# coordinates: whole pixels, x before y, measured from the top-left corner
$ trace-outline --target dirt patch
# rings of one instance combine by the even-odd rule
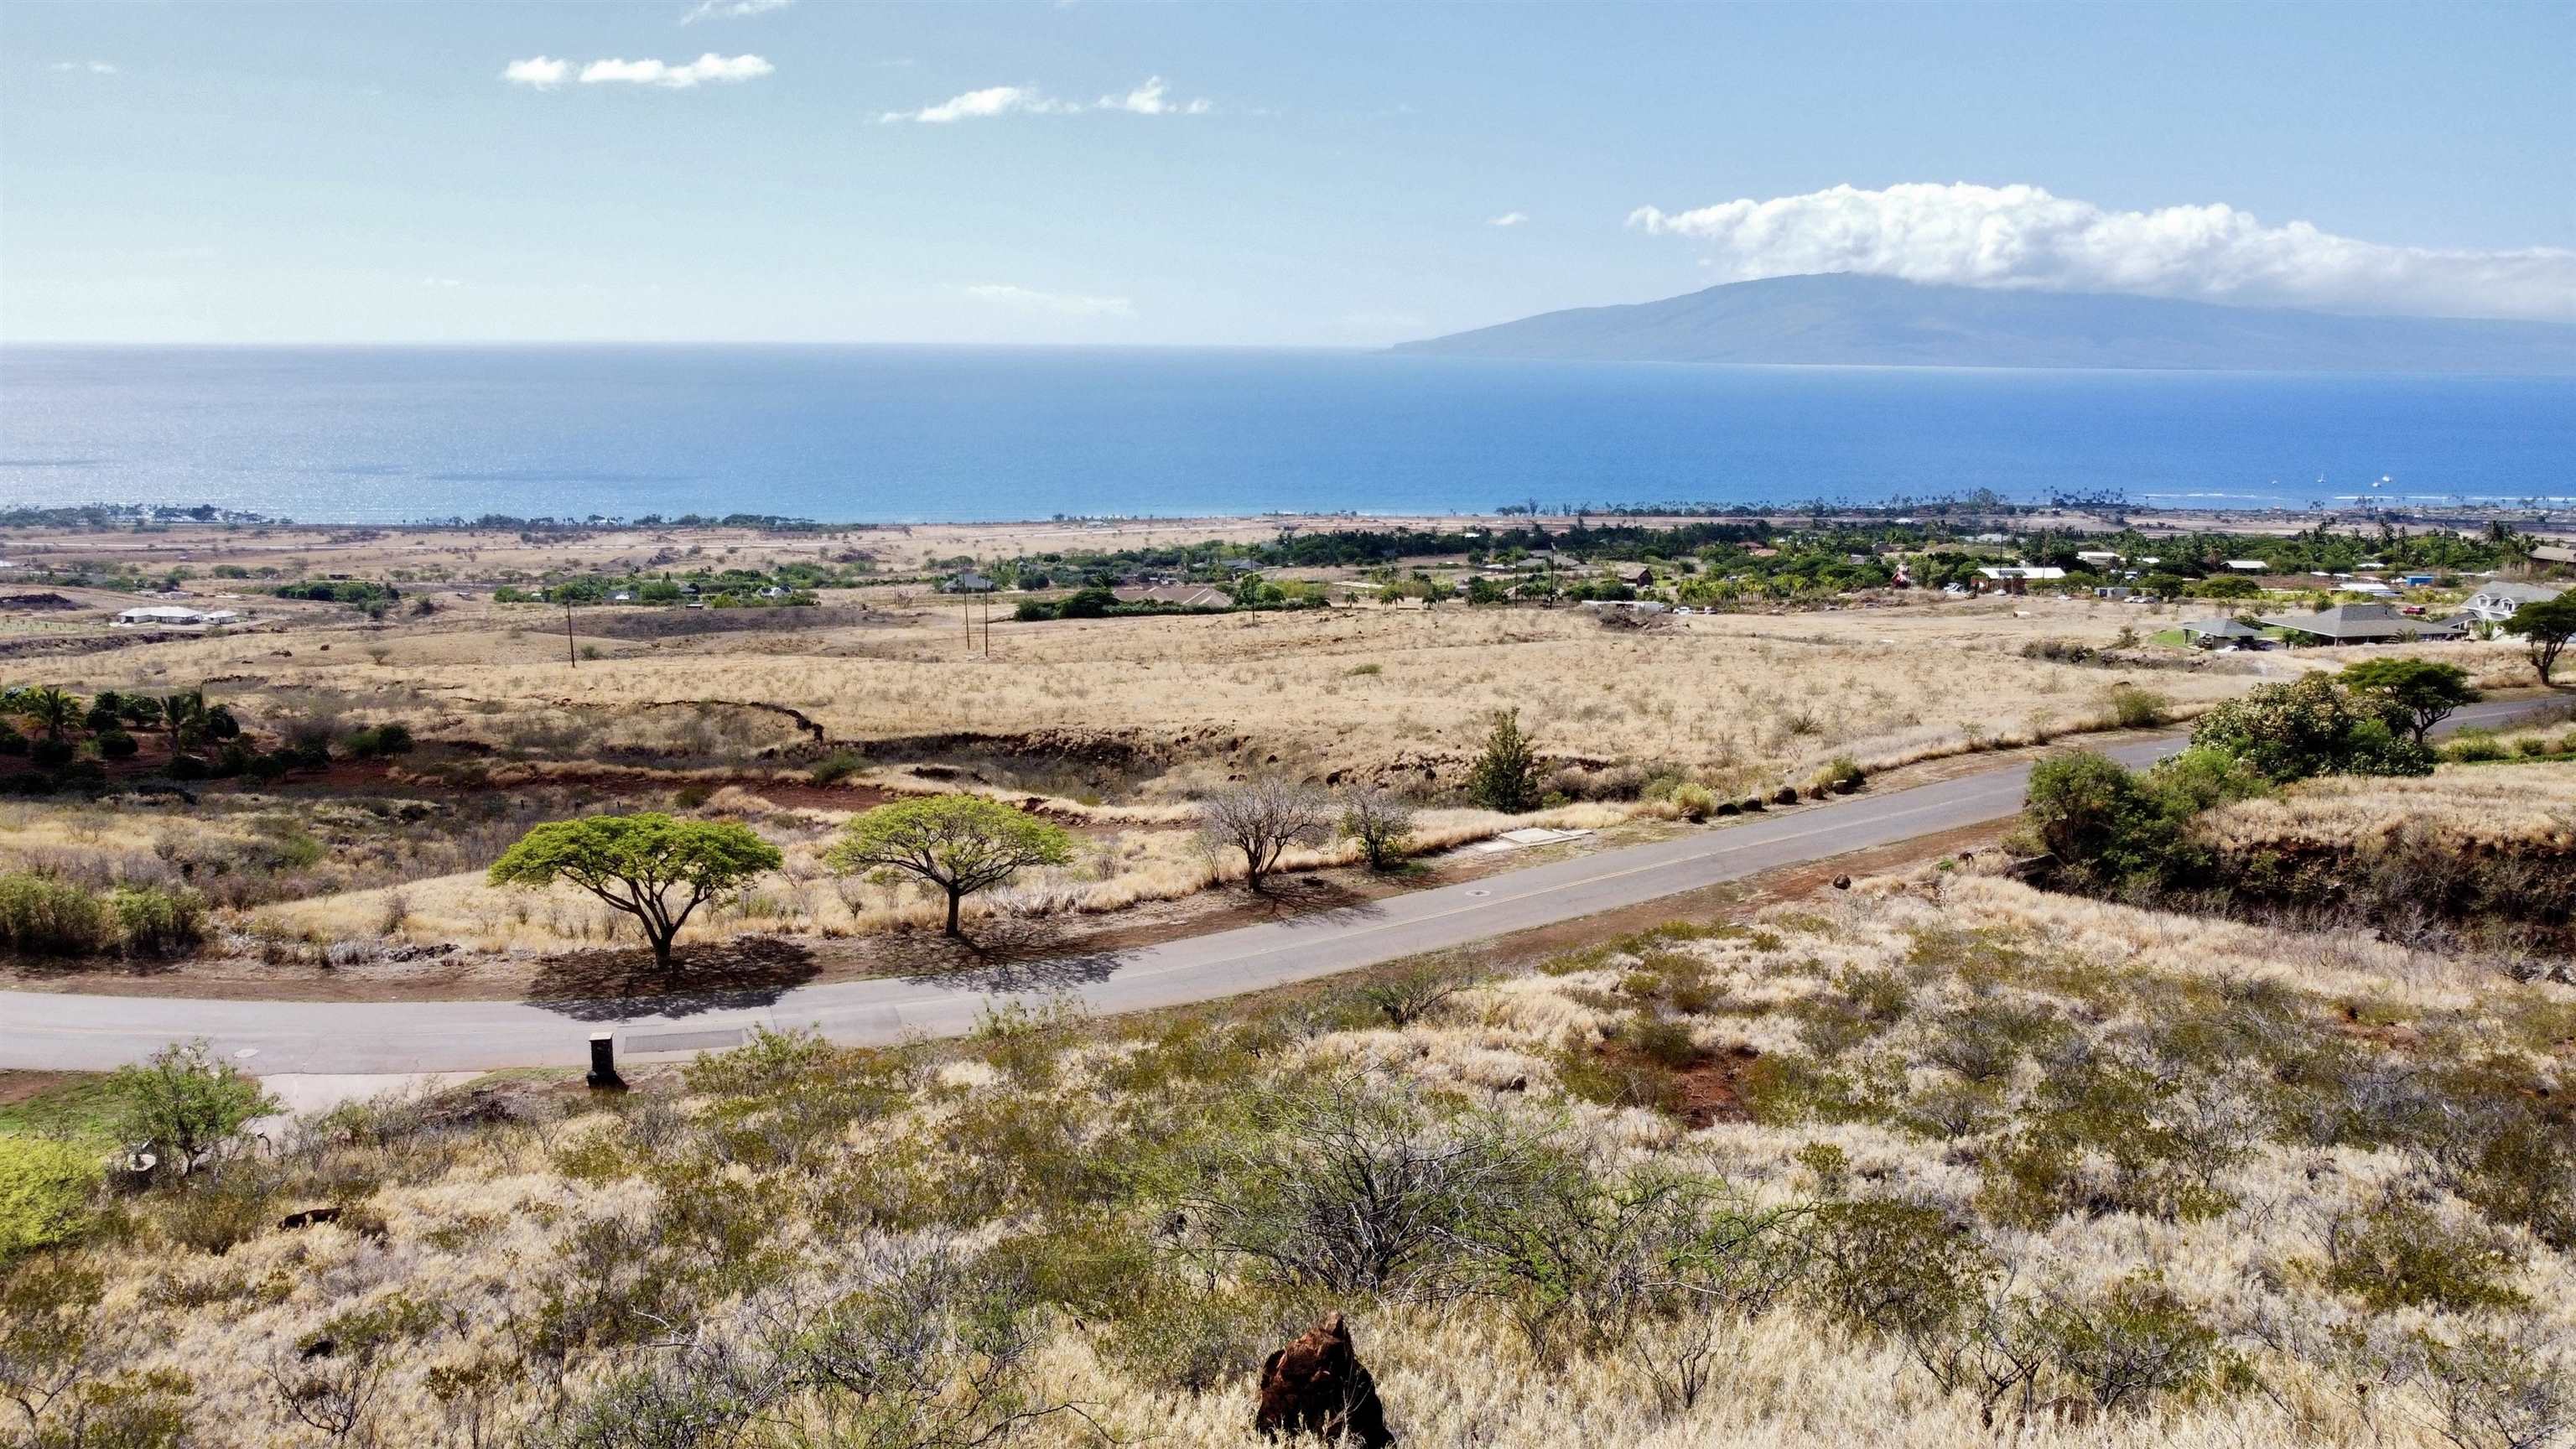
[[[1673,1114],[1693,1130],[1720,1123],[1750,1120],[1743,1102],[1742,1085],[1744,1075],[1761,1054],[1749,1044],[1740,1044],[1730,1049],[1707,1056],[1674,1073],[1675,1095]]]
[[[0,1069],[0,1107],[12,1106],[29,1101],[80,1078],[79,1073],[25,1069]]]

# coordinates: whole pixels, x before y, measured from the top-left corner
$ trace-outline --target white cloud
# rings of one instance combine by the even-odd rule
[[[1065,316],[1124,317],[1133,315],[1132,303],[1128,298],[1051,293],[1009,284],[974,284],[960,289],[967,295],[981,301],[1026,311],[1047,312]]]
[[[786,8],[794,0],[700,0],[699,4],[683,16],[681,23],[685,25],[712,18],[746,18]]]
[[[66,60],[49,63],[48,68],[52,72],[65,74],[82,73],[105,76],[118,74],[120,68],[114,64],[99,60],[80,62]]]
[[[1160,76],[1153,76],[1123,96],[1103,96],[1096,104],[1095,109],[1121,111],[1134,114],[1151,116],[1171,114],[1200,115],[1208,113],[1212,108],[1211,103],[1202,97],[1185,102],[1173,102],[1166,99],[1166,84]]]
[[[1525,224],[1530,219],[1525,212],[1513,210],[1491,218],[1486,224],[1498,228],[1510,228]]]
[[[1214,107],[1204,98],[1179,103],[1168,99],[1166,85],[1160,77],[1153,77],[1123,96],[1105,96],[1091,105],[1057,100],[1032,87],[994,86],[963,93],[939,103],[914,110],[883,112],[879,122],[942,124],[1014,114],[1077,114],[1086,111],[1114,111],[1147,116],[1208,114]]]
[[[1870,191],[1847,186],[1764,201],[1745,199],[1674,213],[1641,206],[1627,220],[1651,234],[1680,236],[1709,246],[1708,265],[1731,280],[1843,271],[1991,288],[2129,293],[2231,303],[2360,312],[2576,321],[2576,251],[2548,248],[2501,251],[2447,250],[2377,244],[2329,233],[2301,220],[2273,226],[2223,203],[2118,212],[2028,186],[1914,183]]]
[[[697,60],[677,65],[654,59],[635,60],[605,59],[590,62],[581,69],[578,79],[584,84],[623,83],[674,89],[691,89],[704,82],[736,83],[769,75],[775,70],[771,63],[756,54],[725,57],[710,52],[701,55]]]
[[[943,102],[912,111],[888,111],[879,116],[881,123],[913,122],[946,125],[962,119],[994,117],[1017,111],[1044,113],[1068,110],[1073,108],[1046,98],[1032,89],[1015,86],[996,86],[963,93]]]
[[[561,85],[569,76],[573,67],[569,61],[541,56],[510,61],[502,74],[506,81],[542,89]]]

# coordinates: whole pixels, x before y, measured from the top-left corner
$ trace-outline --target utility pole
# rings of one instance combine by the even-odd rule
[[[564,595],[564,604],[566,619],[566,631],[568,666],[577,669],[578,657],[574,642],[573,611],[573,599],[570,593]]]

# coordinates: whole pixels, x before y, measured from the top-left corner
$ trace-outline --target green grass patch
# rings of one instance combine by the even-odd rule
[[[54,1137],[106,1143],[112,1139],[110,1126],[114,1110],[106,1074],[66,1074],[23,1095],[11,1089],[29,1077],[54,1075],[0,1071],[0,1100],[0,1113],[0,1137],[23,1136]]]

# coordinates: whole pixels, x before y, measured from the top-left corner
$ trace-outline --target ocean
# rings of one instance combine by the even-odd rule
[[[1094,515],[1475,512],[1506,505],[1901,501],[1988,489],[2018,501],[2110,492],[2142,505],[2230,507],[2576,499],[2576,379],[2299,374],[1789,368],[1518,362],[1321,351],[851,347],[527,347],[523,348],[0,348],[0,505],[204,504],[308,521],[395,522],[462,517],[760,513],[854,522],[928,522]]]

